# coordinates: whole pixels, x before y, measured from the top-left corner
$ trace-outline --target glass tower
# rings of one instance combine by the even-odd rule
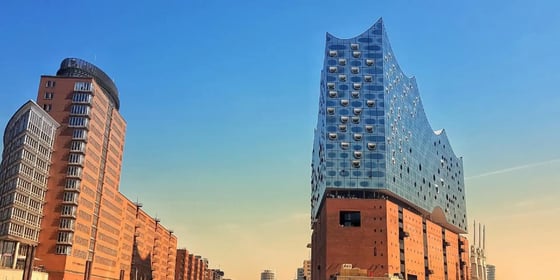
[[[341,39],[327,33],[324,64],[321,74],[319,109],[317,127],[315,131],[312,164],[312,194],[311,198],[312,220],[316,220],[325,196],[335,197],[342,192],[349,196],[354,192],[367,192],[371,195],[395,199],[430,217],[439,224],[458,233],[465,233],[467,224],[464,182],[462,159],[454,154],[444,130],[432,130],[423,108],[415,78],[406,76],[399,66],[390,44],[381,18],[372,27],[362,34],[350,39]]]

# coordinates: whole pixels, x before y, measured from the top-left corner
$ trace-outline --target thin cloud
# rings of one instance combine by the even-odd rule
[[[560,211],[560,207],[556,206],[551,206],[553,207],[546,207],[542,209],[528,210],[524,210],[520,212],[510,213],[495,216],[494,219],[502,221],[505,219],[513,219],[517,221],[518,223],[520,218],[533,218],[546,215],[557,215]]]
[[[556,158],[551,160],[533,163],[518,166],[502,169],[484,173],[467,177],[466,179],[473,179],[490,176],[516,171],[518,170],[531,168],[560,162],[560,158]]]

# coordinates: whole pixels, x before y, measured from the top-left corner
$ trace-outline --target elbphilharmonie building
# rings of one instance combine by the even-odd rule
[[[455,155],[444,130],[432,130],[423,108],[416,80],[403,74],[391,47],[381,18],[368,30],[353,38],[343,40],[327,33],[324,64],[321,76],[319,110],[313,150],[311,209],[313,234],[312,241],[312,279],[324,280],[341,273],[344,268],[357,267],[367,270],[369,275],[378,276],[394,275],[406,279],[467,279],[466,239],[461,236],[467,229],[465,193],[462,159]]]

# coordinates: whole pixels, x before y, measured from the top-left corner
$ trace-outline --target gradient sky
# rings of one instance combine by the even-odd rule
[[[146,211],[161,218],[164,225],[175,230],[180,245],[209,259],[211,267],[219,267],[233,280],[257,280],[262,269],[275,269],[279,280],[292,280],[299,265],[310,255],[306,246],[310,239],[310,164],[326,31],[342,38],[357,36],[383,16],[394,53],[406,74],[416,76],[427,115],[434,129],[445,128],[456,153],[464,158],[469,221],[479,220],[487,225],[488,262],[497,265],[498,279],[549,279],[551,269],[560,265],[559,251],[560,181],[560,4],[556,1],[325,1],[238,1],[189,0],[183,1],[4,1],[0,7],[0,129],[26,100],[36,98],[40,74],[55,74],[63,57],[78,57],[96,64],[114,79],[120,91],[121,112],[128,124],[120,190],[131,199],[143,201]]]

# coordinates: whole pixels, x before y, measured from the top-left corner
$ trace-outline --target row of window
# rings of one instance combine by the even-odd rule
[[[20,166],[20,172],[29,176],[29,177],[33,177],[33,175],[34,169],[31,167],[25,164],[22,163],[18,166]]]
[[[5,180],[3,184],[0,184],[0,194],[6,193],[11,191],[11,190],[15,189],[17,185],[17,180],[20,178],[14,178],[6,180]]]
[[[353,133],[353,139],[357,141],[361,141],[363,136],[361,133]],[[338,134],[336,133],[328,133],[328,138],[331,140],[336,140],[338,138]]]
[[[46,147],[40,144],[39,143],[39,142],[28,135],[24,138],[25,145],[26,144],[35,149],[39,152],[39,155],[44,157],[45,158],[50,158],[50,150]]]
[[[358,116],[361,115],[361,114],[363,110],[362,108],[353,108],[353,111],[354,115]],[[330,115],[334,115],[335,113],[335,108],[333,107],[327,107],[327,113]],[[341,100],[341,105],[343,106],[347,106],[349,103],[349,101],[345,99]]]
[[[328,69],[329,73],[335,73],[339,72],[339,67],[335,66],[329,66]],[[359,74],[360,72],[360,67],[359,67],[354,66],[350,68],[350,72],[353,74]],[[372,77],[368,75],[364,77],[367,81],[368,79],[371,81]],[[342,69],[344,69],[343,66]],[[345,65],[345,60],[344,63]],[[368,77],[370,78],[367,78]]]
[[[24,226],[22,225],[17,224],[13,223],[9,223],[9,227],[8,234],[16,235],[20,236],[23,234]]]
[[[347,75],[343,74],[339,74],[338,77],[338,78],[341,82],[345,82],[347,79]],[[373,79],[371,75],[367,75],[363,77],[365,82],[367,82],[369,83],[373,81]],[[358,90],[361,88],[362,84],[360,83],[353,83],[353,88],[357,90]]]
[[[353,51],[352,52],[352,56],[355,58],[359,58],[361,55],[362,54],[361,51],[355,50]],[[338,55],[338,51],[334,50],[330,50],[328,53],[329,56],[332,57],[337,57]],[[373,61],[372,59],[372,63],[373,65]]]
[[[343,132],[347,132],[347,125],[345,124],[339,124],[338,127],[339,131]],[[365,129],[368,133],[373,133],[374,129],[373,125],[367,125],[366,124]],[[353,130],[359,129],[360,130],[355,132],[361,132],[361,128],[359,127],[354,127]]]
[[[39,144],[38,141],[29,136],[25,136],[24,141],[24,143],[28,145],[33,148],[37,149]]]
[[[34,184],[22,178],[16,178],[7,182],[10,184],[4,185],[8,187],[7,190],[11,189],[15,189],[16,184],[18,189],[26,191],[26,192],[34,194],[41,197],[43,189],[41,187]]]
[[[22,209],[14,207],[10,209],[12,209],[12,213],[11,218],[12,218],[18,221],[25,222],[26,215],[26,211]]]
[[[38,239],[38,231],[35,229],[27,227],[17,224],[8,222],[1,225],[0,226],[0,235],[5,235],[7,234],[16,236],[21,237],[35,241],[39,240]]]
[[[46,81],[45,87],[49,88],[57,86],[56,85],[56,81],[53,81],[50,80]]]

